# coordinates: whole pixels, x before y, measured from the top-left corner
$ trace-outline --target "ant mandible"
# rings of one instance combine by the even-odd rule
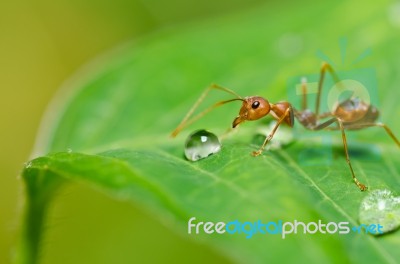
[[[366,186],[358,181],[353,170],[349,155],[345,130],[356,130],[376,126],[384,128],[387,133],[395,142],[400,148],[400,142],[386,125],[382,123],[376,122],[379,115],[377,108],[357,98],[351,98],[337,103],[331,112],[319,113],[321,93],[326,72],[327,70],[338,84],[339,80],[333,69],[328,63],[324,62],[321,67],[316,100],[316,104],[315,113],[307,108],[307,87],[304,81],[302,83],[302,110],[297,110],[288,102],[280,102],[273,104],[263,97],[257,96],[252,96],[243,98],[230,89],[213,84],[207,88],[188,112],[176,129],[172,132],[171,136],[174,137],[184,128],[197,120],[215,108],[222,105],[235,101],[242,101],[242,105],[240,109],[239,114],[233,121],[232,126],[234,128],[245,121],[251,121],[259,119],[270,114],[277,120],[277,122],[271,132],[265,139],[259,150],[252,152],[253,157],[260,155],[268,143],[273,137],[279,126],[283,123],[293,127],[295,118],[307,129],[312,131],[325,130],[340,130],[347,162],[350,169],[353,181],[361,191],[368,190]],[[190,118],[196,109],[212,89],[221,90],[231,94],[236,98],[217,102],[203,111],[195,116]],[[321,123],[319,120],[329,118],[329,119]],[[335,123],[337,126],[330,126]]]

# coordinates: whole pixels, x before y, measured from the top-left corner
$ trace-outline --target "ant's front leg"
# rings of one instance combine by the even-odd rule
[[[266,146],[272,139],[279,126],[285,119],[290,113],[291,109],[289,108],[287,108],[284,115],[281,117],[275,125],[273,129],[270,133],[265,139],[262,145],[258,151],[253,151],[252,154],[254,156],[259,156],[262,152]]]

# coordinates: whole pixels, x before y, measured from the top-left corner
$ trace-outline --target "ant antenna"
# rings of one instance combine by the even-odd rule
[[[191,124],[199,119],[203,116],[217,107],[233,101],[244,101],[244,99],[239,95],[233,91],[229,89],[215,84],[211,84],[200,96],[175,130],[171,133],[171,137],[174,137],[178,135],[183,128]],[[215,89],[224,91],[231,94],[235,96],[236,98],[231,99],[222,101],[220,101],[209,107],[195,116],[191,118],[190,118],[194,112],[205,98],[211,89]]]

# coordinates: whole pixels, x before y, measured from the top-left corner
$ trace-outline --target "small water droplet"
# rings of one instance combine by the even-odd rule
[[[359,214],[359,219],[362,224],[370,225],[373,224],[380,224],[382,227],[382,232],[384,233],[392,231],[396,229],[400,226],[400,197],[396,197],[390,190],[384,189],[372,190],[366,197],[365,197],[361,203]]]
[[[195,161],[205,158],[211,155],[220,151],[221,147],[221,143],[216,135],[203,129],[202,130],[198,130],[189,135],[186,141],[185,146],[185,155],[188,160]]]
[[[72,153],[72,149],[68,148],[67,151],[67,153]]]

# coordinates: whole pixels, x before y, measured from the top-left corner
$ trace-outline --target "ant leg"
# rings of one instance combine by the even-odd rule
[[[399,141],[393,133],[389,127],[382,123],[365,123],[363,124],[358,124],[347,126],[347,128],[355,129],[362,128],[372,127],[375,126],[384,128],[387,133],[393,140],[397,145],[398,146],[400,147],[400,143]]]
[[[320,130],[325,129],[330,129],[327,127],[336,122],[337,122],[337,118],[335,117],[332,118],[326,121],[325,122],[315,126],[310,129],[316,131]]]
[[[322,89],[326,71],[330,71],[329,72],[337,84],[340,80],[331,66],[327,62],[323,62],[322,66],[321,66],[319,82],[318,83],[318,88],[316,101],[316,105],[315,114],[317,117],[318,119],[320,106],[321,93]]]
[[[302,96],[302,109],[303,111],[307,109],[307,80],[304,76],[301,80]]]
[[[319,130],[327,128],[330,125],[336,122],[338,124],[341,131],[343,144],[346,157],[346,160],[349,166],[352,176],[353,180],[362,192],[363,191],[367,190],[367,187],[365,185],[358,181],[353,170],[352,166],[348,152],[348,146],[343,124],[341,120],[336,117],[334,117],[323,123],[313,128],[313,130]]]
[[[262,152],[268,143],[273,137],[280,124],[284,121],[286,117],[290,114],[291,108],[287,108],[284,114],[278,121],[275,125],[273,129],[270,133],[265,139],[262,145],[258,151],[256,151],[252,152],[252,155],[255,156],[259,156]]]
[[[330,112],[324,112],[326,113],[319,114],[317,118],[319,119],[323,119],[328,117],[332,117],[334,115]]]
[[[337,119],[342,135],[343,145],[344,143],[344,148],[346,156],[346,160],[350,168],[352,174],[353,180],[362,192],[363,191],[367,190],[367,187],[363,184],[359,182],[355,175],[353,170],[348,152],[348,149],[346,137],[343,124],[340,120],[341,119]]]
[[[181,122],[175,129],[171,134],[171,137],[174,137],[178,135],[183,128],[189,125],[199,119],[206,114],[215,108],[224,104],[234,101],[239,100],[243,101],[243,98],[231,90],[227,88],[214,84],[213,84],[208,87],[205,90],[200,96],[196,102],[193,105]],[[212,89],[221,90],[236,96],[236,98],[228,100],[220,101],[211,106],[195,116],[191,118],[190,118],[201,103]]]

